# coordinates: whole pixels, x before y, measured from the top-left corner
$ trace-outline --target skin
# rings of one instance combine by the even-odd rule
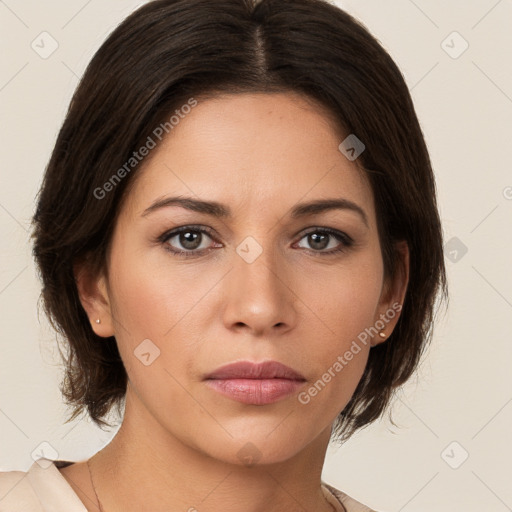
[[[229,362],[277,360],[293,368],[307,378],[302,390],[308,390],[349,347],[354,340],[396,302],[402,303],[408,280],[408,250],[402,250],[402,266],[393,282],[385,279],[372,191],[362,171],[339,151],[338,146],[345,137],[326,112],[312,101],[292,93],[228,95],[199,102],[154,151],[122,207],[109,250],[106,273],[94,276],[85,266],[75,269],[80,296],[95,332],[102,337],[115,336],[129,377],[124,423],[110,444],[90,459],[96,489],[105,511],[155,510],[276,512],[286,510],[332,511],[321,490],[321,473],[333,422],[346,405],[362,376],[371,346],[361,344],[361,351],[307,404],[300,404],[296,393],[269,405],[246,405],[224,397],[205,385],[204,375]],[[142,214],[155,200],[178,195],[220,202],[231,209],[231,218],[217,218],[173,205]],[[293,220],[288,212],[299,203],[328,198],[346,198],[365,211],[367,225],[360,214],[350,209],[337,209]],[[185,259],[164,249],[188,250],[178,235],[165,242],[156,240],[167,231],[192,224],[210,228],[213,236],[203,235],[195,256]],[[61,470],[89,510],[98,510],[85,461]],[[307,235],[311,228],[330,228],[349,235],[355,243],[349,247],[334,237],[328,237],[325,248],[315,245]],[[160,349],[160,356],[146,367],[133,352],[147,338]],[[250,264],[235,251],[249,235],[259,244],[263,252]],[[248,467],[238,452],[245,446],[259,460]],[[390,336],[399,314],[386,325],[385,333]],[[371,344],[386,342],[377,336]],[[342,252],[325,254],[341,246]]]

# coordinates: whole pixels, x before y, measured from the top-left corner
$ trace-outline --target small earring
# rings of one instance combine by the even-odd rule
[[[99,318],[94,321],[98,324],[102,323],[101,322],[101,321]]]
[[[379,336],[382,338],[385,338],[386,336],[387,335],[383,332],[379,332]]]

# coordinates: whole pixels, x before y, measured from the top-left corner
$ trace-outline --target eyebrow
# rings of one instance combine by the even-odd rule
[[[149,207],[144,210],[141,216],[146,216],[151,213],[162,208],[177,206],[196,212],[219,218],[227,218],[231,217],[231,212],[230,208],[220,203],[213,201],[200,200],[181,196],[175,197],[167,197],[155,200]],[[290,213],[291,218],[296,219],[318,214],[332,210],[349,210],[357,213],[362,219],[365,225],[368,227],[368,218],[364,210],[357,204],[349,200],[341,198],[333,198],[329,199],[320,199],[309,202],[297,204],[292,209]]]

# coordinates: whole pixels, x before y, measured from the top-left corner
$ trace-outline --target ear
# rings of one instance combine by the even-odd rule
[[[374,325],[379,329],[379,334],[373,336],[371,344],[373,346],[386,341],[393,331],[399,319],[406,293],[409,280],[409,249],[406,241],[400,241],[395,244],[395,249],[398,256],[397,266],[395,274],[393,278],[389,277],[384,284],[379,303],[377,314]],[[381,337],[380,333],[386,335]]]
[[[111,308],[106,276],[103,271],[99,272],[93,271],[89,263],[86,259],[74,264],[73,270],[80,301],[89,318],[93,330],[98,336],[105,337],[110,337],[114,335]],[[98,318],[100,322],[97,323]]]

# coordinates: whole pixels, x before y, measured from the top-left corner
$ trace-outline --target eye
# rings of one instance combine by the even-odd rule
[[[198,256],[210,248],[209,244],[205,243],[207,238],[211,239],[213,238],[209,230],[203,227],[191,226],[183,226],[172,231],[164,233],[159,239],[165,246],[166,250],[178,255],[186,257],[193,256]]]
[[[339,231],[326,228],[315,228],[303,236],[301,240],[306,239],[306,240],[313,252],[323,254],[329,254],[338,253],[344,251],[352,245],[354,240],[345,233]],[[324,250],[329,248],[332,250]]]
[[[210,230],[202,226],[189,226],[180,227],[165,233],[158,238],[159,242],[163,244],[166,250],[180,257],[196,257],[200,256],[207,251],[215,247],[208,243],[208,239],[216,240]],[[316,255],[330,255],[344,251],[353,245],[353,239],[345,233],[335,230],[327,228],[315,228],[302,236],[301,240],[306,240],[310,247],[310,252]],[[222,244],[217,243],[216,247],[223,247]],[[299,244],[298,247],[308,249]]]

